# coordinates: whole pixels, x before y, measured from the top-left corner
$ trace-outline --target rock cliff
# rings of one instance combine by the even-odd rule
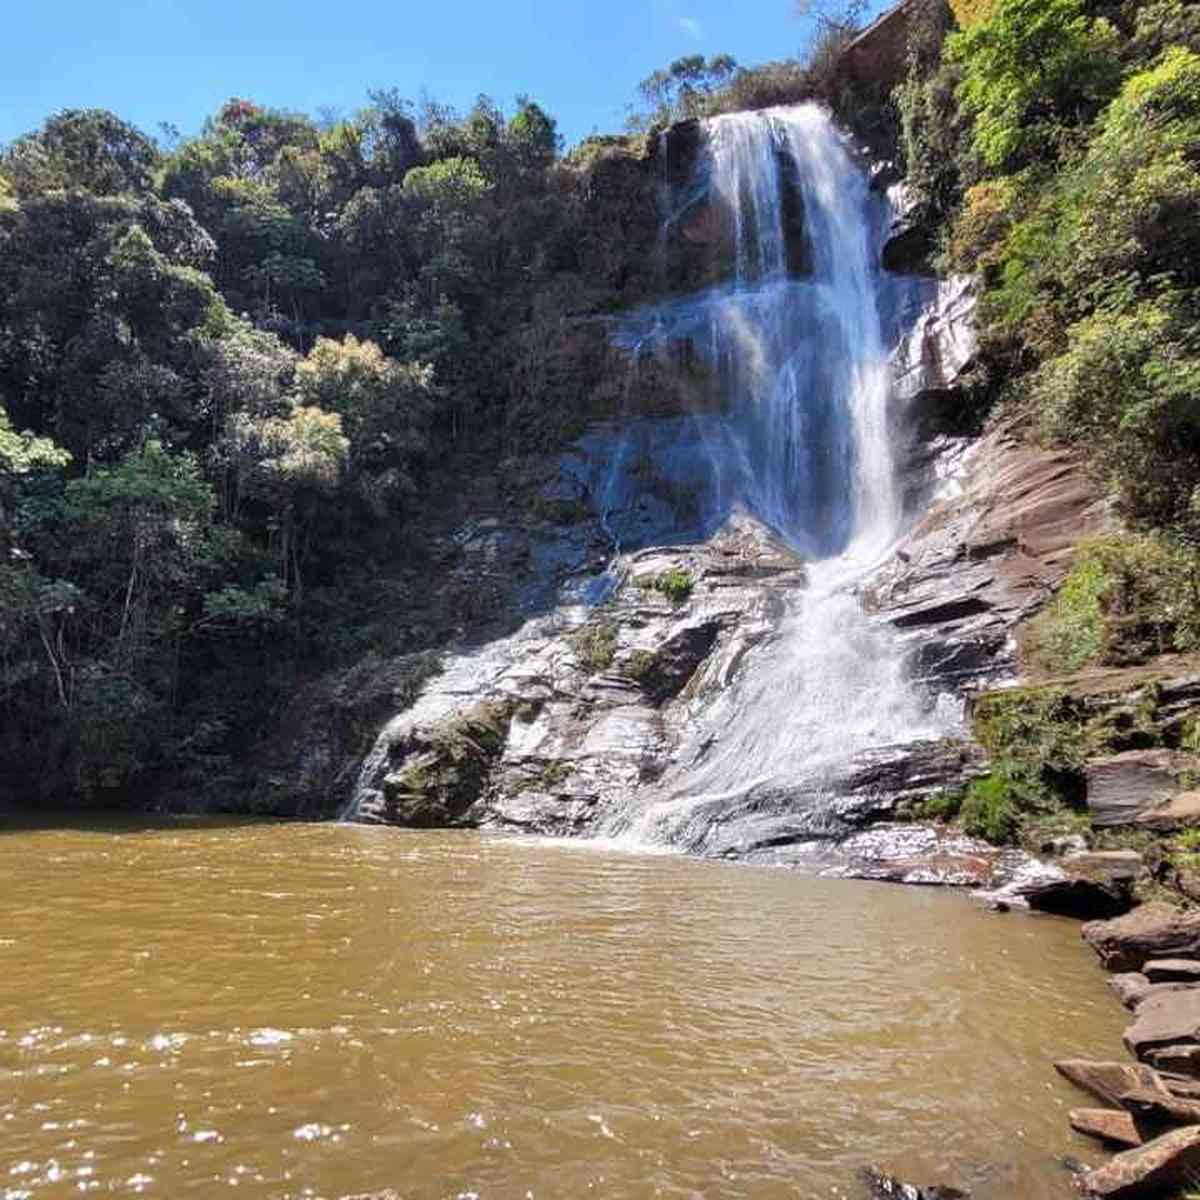
[[[559,513],[557,523],[528,526],[528,498],[503,517],[465,523],[450,536],[464,552],[459,571],[492,579],[508,574],[504,603],[525,616],[516,632],[456,651],[414,704],[386,726],[358,779],[358,820],[421,825],[435,812],[441,822],[558,835],[592,834],[611,829],[614,816],[661,800],[661,781],[683,761],[706,753],[697,740],[697,715],[732,685],[751,651],[770,647],[807,579],[804,562],[766,527],[742,510],[723,510],[710,482],[694,470],[712,418],[693,412],[595,426],[547,470],[533,504]],[[915,684],[952,711],[975,689],[1011,677],[1016,661],[1016,628],[1052,592],[1069,565],[1072,540],[1108,519],[1078,461],[1058,450],[1034,448],[1014,427],[998,427],[977,440],[915,437],[909,483],[913,503],[925,510],[887,560],[859,586],[870,619],[902,640]],[[1012,858],[981,842],[909,820],[924,799],[984,772],[986,759],[959,722],[955,736],[873,748],[847,757],[815,796],[803,786],[750,795],[717,822],[700,822],[692,851],[871,878],[984,885]],[[929,393],[952,390],[971,357],[970,282],[910,282],[908,331],[895,340],[896,403],[915,413]],[[486,737],[470,733],[484,710]]]
[[[606,350],[607,393],[622,415],[593,422],[562,454],[499,466],[486,505],[455,503],[431,548],[435,591],[477,599],[436,664],[378,664],[378,675],[419,666],[422,677],[401,695],[365,759],[360,722],[311,721],[301,784],[284,766],[282,795],[320,791],[324,808],[345,809],[360,821],[411,826],[479,826],[557,836],[624,835],[686,792],[695,771],[719,753],[746,678],[780,652],[803,615],[810,573],[799,554],[731,497],[706,453],[724,419],[708,366],[685,337],[649,357],[631,349],[623,385],[611,382],[621,360]],[[1066,573],[1077,538],[1106,527],[1110,516],[1078,459],[1063,450],[1036,446],[1014,422],[968,437],[951,418],[974,353],[974,281],[884,273],[879,286],[891,356],[893,437],[899,440],[907,531],[883,561],[856,579],[858,635],[899,649],[905,679],[931,719],[899,742],[881,737],[823,761],[821,770],[757,782],[752,752],[743,778],[724,776],[721,793],[671,817],[670,844],[677,849],[871,878],[987,886],[1013,867],[1013,855],[943,828],[913,822],[925,801],[986,772],[988,763],[963,717],[973,695],[1016,675],[1019,626],[1050,597]],[[676,200],[664,228],[668,279],[698,287],[728,270],[728,234],[696,168],[699,131],[684,125],[638,155],[614,148],[593,173],[598,191],[640,188],[623,179],[655,162]],[[907,232],[899,220],[882,243],[883,262],[901,261]],[[785,236],[800,246],[804,214],[796,205],[781,216]],[[608,339],[611,329],[600,319],[586,325],[587,339]],[[807,265],[789,251],[786,268],[794,275]],[[388,689],[372,682],[362,690],[380,698]]]

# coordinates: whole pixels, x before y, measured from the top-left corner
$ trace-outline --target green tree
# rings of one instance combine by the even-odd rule
[[[173,456],[153,440],[112,467],[101,468],[67,485],[62,515],[81,536],[72,539],[68,557],[74,577],[81,580],[95,603],[94,617],[110,663],[119,669],[132,669],[153,652],[155,642],[175,632],[178,610],[197,585],[196,565],[205,554],[208,529],[215,504],[214,493],[191,456]]]
[[[309,407],[339,414],[348,442],[349,481],[377,517],[383,517],[403,499],[417,492],[417,472],[428,450],[428,436],[435,392],[432,367],[416,363],[401,363],[387,358],[376,344],[348,335],[343,342],[321,338],[297,371],[300,396]]]
[[[998,0],[989,17],[952,36],[946,44],[947,59],[964,70],[958,94],[966,111],[974,118],[974,145],[982,161],[993,169],[1052,148],[1059,126],[1079,126],[1091,120],[1116,87],[1120,77],[1120,38],[1107,20],[1089,16],[1081,0]]]
[[[732,78],[737,70],[737,63],[730,55],[722,54],[706,60],[703,55],[686,56],[675,60],[668,67],[655,71],[638,85],[638,91],[646,110],[633,115],[631,122],[635,128],[650,128],[705,115],[712,95]]]
[[[341,417],[312,406],[299,405],[284,416],[255,417],[247,413],[237,413],[228,421],[221,455],[234,467],[239,498],[263,504],[268,514],[267,528],[279,578],[299,603],[303,597],[303,571],[307,561],[317,548],[311,540],[325,501],[337,490],[348,455],[350,441],[343,435]]]
[[[108,111],[97,109],[70,109],[49,118],[40,131],[17,139],[0,158],[0,168],[20,200],[57,190],[84,190],[96,195],[143,194],[149,191],[160,154],[152,140]]]
[[[515,155],[522,170],[530,171],[549,166],[556,158],[559,152],[561,140],[557,130],[557,123],[542,107],[527,97],[518,97],[517,110],[508,122],[505,134],[505,141]]]
[[[81,467],[96,458],[112,461],[150,435],[174,441],[187,437],[191,414],[184,401],[198,331],[217,331],[228,315],[210,279],[198,267],[213,250],[212,241],[194,222],[184,206],[151,198],[97,197],[85,192],[56,192],[28,200],[14,213],[0,214],[0,389],[14,423],[61,443]]]

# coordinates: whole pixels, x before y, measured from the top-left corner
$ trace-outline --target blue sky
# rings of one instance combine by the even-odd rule
[[[0,144],[37,127],[48,114],[65,107],[106,107],[154,135],[164,120],[190,134],[231,95],[313,114],[325,106],[349,113],[365,102],[367,88],[393,87],[416,100],[423,92],[464,109],[483,91],[508,107],[518,93],[528,93],[556,116],[569,145],[592,132],[619,131],[639,80],[681,54],[728,52],[744,65],[794,54],[808,37],[808,26],[792,14],[793,0],[452,0],[360,0],[342,5],[312,0],[65,0],[12,4],[4,17],[7,51],[0,81]]]

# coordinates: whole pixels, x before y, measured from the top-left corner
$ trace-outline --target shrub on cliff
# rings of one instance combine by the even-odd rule
[[[944,41],[953,26],[953,13],[944,0],[917,0],[911,5],[906,48],[906,76],[892,93],[899,122],[899,149],[904,164],[906,186],[916,198],[921,221],[932,226],[948,218],[959,200],[964,183],[970,176],[970,124],[956,102],[962,73],[959,67],[943,60]]]
[[[1200,555],[1166,536],[1116,535],[1087,542],[1080,548],[1075,565],[1052,602],[1031,623],[1024,647],[1031,663],[1046,671],[1072,671],[1094,664],[1122,665],[1162,653],[1200,648]]]
[[[1033,393],[1046,429],[1053,437],[1087,444],[1132,513],[1160,524],[1191,523],[1200,474],[1200,349],[1190,311],[1169,303],[1142,303],[1128,312],[1100,311],[1069,327],[1067,351],[1043,365],[1034,378]]]
[[[1194,525],[1193,496],[1200,480],[1200,335],[1200,57],[1186,46],[1171,46],[1148,67],[1131,73],[1088,131],[1086,145],[1062,156],[1050,146],[1051,159],[984,180],[969,188],[948,240],[948,259],[956,268],[980,270],[986,284],[980,310],[983,357],[1002,378],[1033,370],[1028,391],[1044,434],[1084,445],[1135,519],[1189,529]],[[982,145],[991,136],[980,89],[997,71],[978,38],[999,39],[1004,23],[1020,10],[1020,4],[1000,3],[991,21],[949,43],[964,72],[964,96],[976,94],[974,138],[984,160],[1004,169],[1023,156],[1016,142],[1002,154]],[[998,107],[997,113],[1015,114],[1026,101],[1056,113],[1056,85],[1043,79],[1036,92],[1005,92],[1017,107]],[[1080,46],[1096,31],[1079,13],[1073,26]],[[1077,121],[1100,96],[1095,88],[1073,110]],[[1122,62],[1108,49],[1105,61],[1116,70]],[[1079,45],[1061,51],[1068,66]]]
[[[1010,781],[1003,773],[996,773],[971,782],[961,803],[959,815],[964,831],[973,836],[979,837],[996,844],[1003,844],[1012,840],[1017,831],[1019,820],[1018,808],[1012,796]]]

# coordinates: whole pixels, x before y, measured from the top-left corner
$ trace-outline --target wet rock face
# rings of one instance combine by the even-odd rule
[[[502,751],[515,706],[502,700],[487,701],[428,725],[412,722],[393,725],[386,742],[387,770],[381,790],[360,807],[358,818],[365,823],[383,823],[414,828],[446,828],[462,823],[466,813],[482,794],[494,761]]]
[[[901,181],[893,180],[882,170],[876,177],[879,184],[890,181],[887,190],[892,217],[881,252],[881,263],[886,271],[908,274],[930,274],[929,259],[935,248],[931,223],[924,219],[918,197]]]
[[[1073,853],[1056,862],[1030,862],[1014,872],[1011,879],[1000,889],[980,894],[980,898],[994,907],[1017,907],[1082,919],[1114,917],[1128,911],[1133,902],[1133,887],[1142,868],[1141,856],[1131,851]]]
[[[838,855],[844,862],[826,869],[826,875],[905,884],[984,888],[999,874],[1005,873],[1010,855],[987,843],[954,830],[917,824],[882,824],[852,835],[838,845]]]
[[[542,485],[544,519],[530,526],[496,517],[472,522],[450,538],[455,571],[466,585],[471,571],[506,593],[506,611],[526,614],[517,631],[445,655],[445,670],[427,683],[415,704],[386,726],[358,779],[359,819],[405,825],[464,824],[565,836],[590,833],[631,797],[652,797],[671,766],[705,750],[695,741],[696,717],[737,680],[755,649],[770,641],[808,584],[804,562],[774,534],[745,513],[722,513],[717,493],[687,474],[702,451],[705,416],[642,420],[590,430]],[[692,850],[718,856],[793,863],[832,874],[985,887],[1006,860],[994,847],[949,831],[906,823],[926,798],[986,772],[980,748],[962,740],[942,739],[879,747],[846,758],[823,782],[819,797],[806,785],[758,793]],[[615,541],[625,553],[610,557]]]
[[[560,461],[543,486],[544,518],[530,526],[521,514],[475,523],[455,538],[464,588],[477,568],[503,594],[502,609],[525,617],[517,631],[447,655],[446,669],[385,732],[363,770],[359,788],[363,818],[405,824],[454,823],[566,836],[589,834],[631,798],[650,797],[675,764],[706,752],[696,740],[697,717],[736,680],[755,649],[770,641],[808,584],[803,561],[750,515],[722,509],[716,481],[695,476],[710,414],[596,426]],[[952,697],[1013,669],[1013,624],[1039,604],[1065,571],[1078,528],[1103,517],[1072,458],[1023,446],[1014,433],[999,432],[968,452],[970,480],[941,479],[943,496],[864,588],[864,605],[909,644],[915,687]],[[987,888],[1024,860],[952,831],[910,822],[928,796],[958,788],[988,770],[984,754],[968,740],[950,738],[879,747],[849,756],[823,777],[820,796],[800,784],[761,791],[682,848],[717,856],[796,865],[830,874]],[[1089,878],[1059,862],[1053,884],[1042,891],[1047,909],[1103,916],[1122,909],[1125,884],[1115,877]],[[480,702],[506,712],[502,733],[478,753],[448,733]]]
[[[400,825],[436,809],[410,805],[414,795],[433,780],[439,804],[467,823],[559,835],[577,834],[629,793],[656,780],[669,756],[702,675],[735,669],[738,658],[767,627],[784,591],[804,585],[803,563],[756,522],[744,519],[731,522],[705,542],[637,550],[622,560],[624,576],[566,580],[567,594],[585,596],[607,586],[604,605],[563,604],[545,617],[531,619],[517,634],[460,657],[380,739],[386,747],[368,782],[364,815]],[[463,697],[472,695],[509,717],[497,742],[472,751],[479,738],[454,736],[464,719]],[[452,803],[443,806],[440,797],[448,791]]]
[[[866,604],[910,640],[914,675],[951,682],[958,688],[977,688],[1012,677],[1017,659],[1016,627],[1044,603],[1068,572],[1076,541],[1107,528],[1111,518],[1096,486],[1073,453],[1029,445],[1016,428],[1003,426],[964,450],[927,510],[865,589]]]
[[[928,435],[939,433],[951,420],[938,410],[948,402],[955,401],[965,373],[974,361],[977,346],[973,315],[977,301],[977,283],[972,276],[956,276],[949,279],[920,282],[910,281],[898,315],[900,328],[892,360],[896,400],[915,409],[913,415],[919,430]]]

